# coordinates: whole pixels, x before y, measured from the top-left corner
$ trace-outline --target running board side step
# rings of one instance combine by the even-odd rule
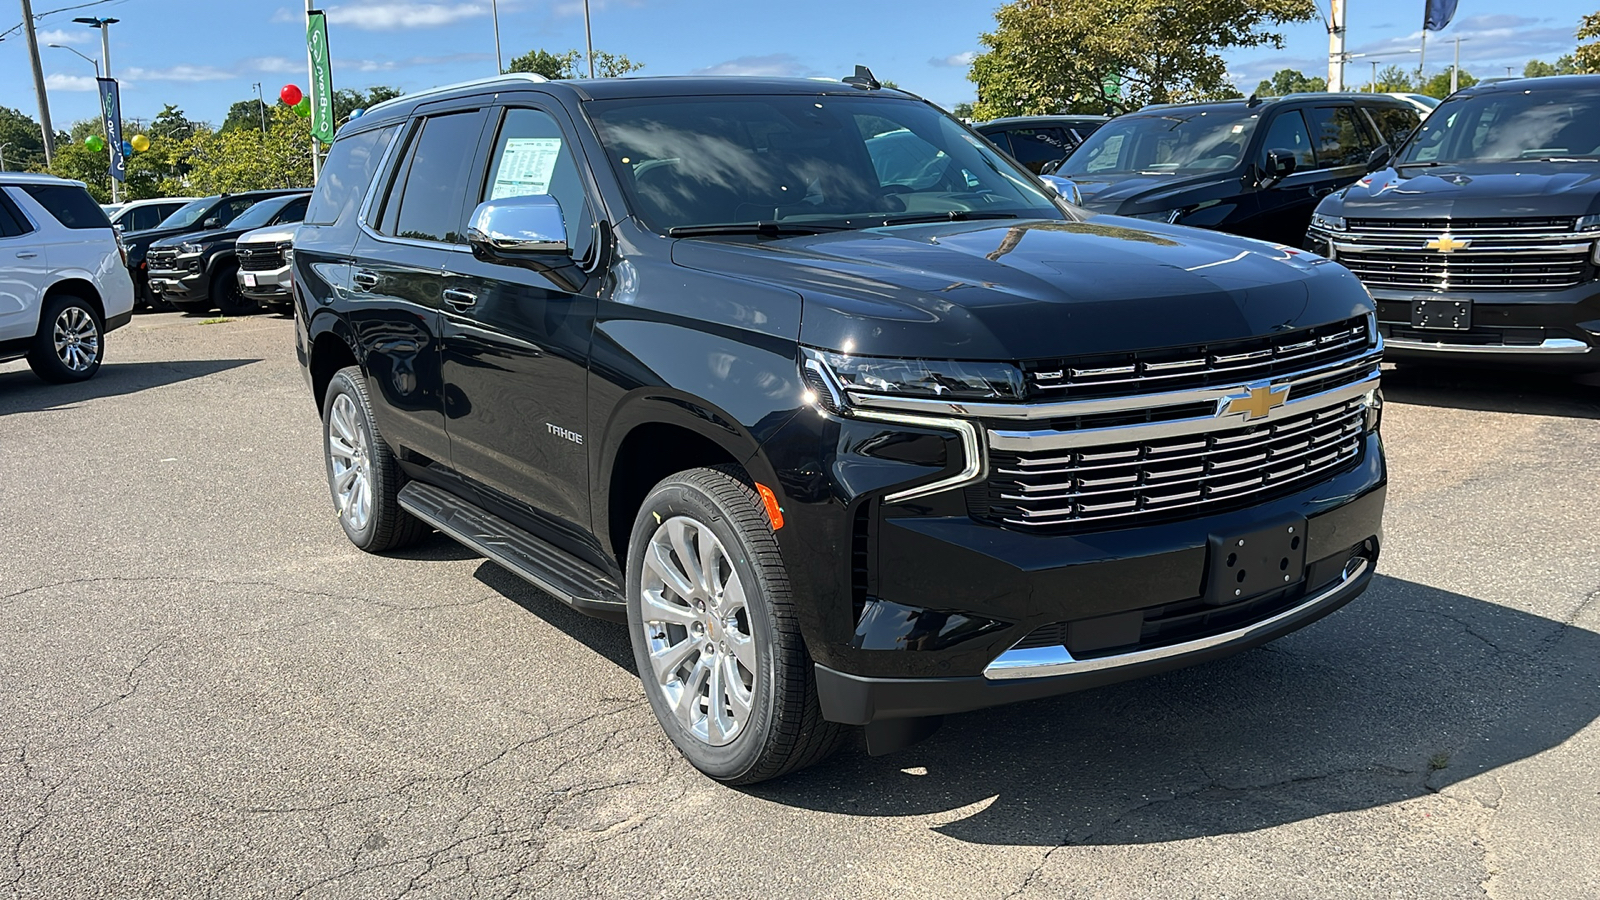
[[[621,591],[612,579],[589,564],[553,546],[513,524],[431,485],[411,480],[398,493],[399,504],[409,513],[582,613],[619,622],[626,621],[626,607]]]

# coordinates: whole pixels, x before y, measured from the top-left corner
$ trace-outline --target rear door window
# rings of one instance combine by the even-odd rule
[[[471,175],[471,166],[482,130],[483,110],[432,115],[422,121],[410,143],[402,171],[397,176],[381,218],[380,231],[401,238],[457,244],[464,243],[465,200]]]
[[[155,228],[170,210],[159,206],[146,206],[133,209],[124,219],[124,231],[138,231]]]
[[[1314,170],[1317,166],[1309,131],[1300,110],[1288,110],[1279,113],[1271,122],[1261,150],[1261,161],[1264,165],[1267,150],[1291,150],[1296,160],[1296,171]]]
[[[399,126],[390,126],[344,137],[335,141],[322,168],[316,189],[306,210],[304,221],[315,225],[333,225],[346,219],[353,210],[360,208],[383,156]]]
[[[1334,168],[1364,165],[1376,144],[1366,127],[1357,116],[1354,106],[1314,107],[1308,111],[1319,168]]]
[[[56,220],[69,229],[110,228],[110,221],[106,214],[83,187],[69,184],[26,184],[21,188],[49,212]]]

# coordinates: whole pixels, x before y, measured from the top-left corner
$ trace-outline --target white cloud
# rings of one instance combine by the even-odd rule
[[[60,73],[49,73],[45,79],[46,89],[72,92],[77,91],[89,92],[97,90],[97,84],[95,78],[91,76],[71,75]]]
[[[291,74],[306,72],[307,64],[304,59],[291,59],[283,57],[272,56],[251,58],[240,60],[241,71],[268,73]]]
[[[228,80],[238,77],[233,73],[209,66],[176,65],[165,69],[150,69],[135,67],[120,70],[116,73],[119,80],[134,81],[202,82]]]
[[[437,27],[451,24],[465,19],[488,15],[490,11],[489,3],[432,3],[401,2],[368,4],[360,6],[348,5],[331,6],[326,10],[330,24],[348,25],[365,30],[388,30]]]
[[[793,76],[810,76],[816,74],[815,70],[805,66],[794,54],[784,53],[759,56],[745,56],[730,60],[708,67],[695,70],[690,74],[703,75]]]
[[[643,5],[643,0],[591,0],[589,5],[591,14],[619,6],[631,8],[636,8]],[[565,2],[557,3],[553,8],[553,12],[558,16],[568,16],[581,15],[584,10],[584,3],[579,0],[573,2]],[[506,4],[502,3],[502,13]]]
[[[85,44],[95,40],[95,33],[86,28],[79,30],[68,30],[64,29],[46,30],[37,33],[38,42],[43,45],[55,44]]]
[[[936,67],[942,67],[965,68],[971,65],[978,54],[974,51],[968,51],[941,58],[933,58],[929,60],[929,64]]]

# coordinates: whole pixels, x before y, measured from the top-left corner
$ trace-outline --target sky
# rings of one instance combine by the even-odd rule
[[[844,77],[860,62],[879,76],[948,107],[975,98],[966,70],[983,32],[993,26],[994,0],[807,0],[795,4],[756,0],[590,0],[595,47],[645,63],[641,75],[715,73]],[[88,0],[33,0],[55,128],[96,115],[92,64],[67,51],[44,46],[58,42],[93,58],[101,55],[98,31],[71,21],[77,15],[113,16],[111,57],[122,91],[125,118],[150,118],[171,102],[196,119],[220,123],[231,103],[253,97],[257,82],[270,100],[288,82],[306,86],[303,6],[282,0],[104,0],[87,8],[53,12]],[[378,0],[326,0],[336,88],[364,88],[385,83],[409,91],[495,74],[496,69],[491,0],[386,2]],[[1428,70],[1446,67],[1458,34],[1463,68],[1481,77],[1572,51],[1579,17],[1596,9],[1596,0],[1462,0],[1452,28],[1429,35]],[[1414,66],[1425,0],[1348,0],[1348,52],[1371,54],[1351,62],[1346,82],[1358,86],[1372,74],[1369,59]],[[582,0],[498,0],[502,52],[506,61],[534,47],[559,52],[584,46]],[[1228,54],[1229,74],[1244,92],[1281,67],[1326,75],[1327,35],[1320,21],[1287,27],[1284,51],[1260,48]],[[37,116],[26,44],[19,31],[0,38],[0,103]],[[0,30],[21,22],[18,2],[0,0]]]

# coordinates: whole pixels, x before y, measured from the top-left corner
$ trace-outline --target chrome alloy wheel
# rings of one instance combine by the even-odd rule
[[[78,306],[67,306],[58,316],[54,324],[53,337],[56,354],[62,363],[72,372],[84,372],[91,368],[99,357],[100,349],[100,335],[93,317],[89,312]]]
[[[341,392],[335,398],[330,411],[327,446],[331,468],[332,487],[339,514],[353,530],[360,531],[366,527],[372,511],[371,463],[367,436],[360,413],[350,395]]]
[[[644,677],[654,677],[675,717],[689,732],[711,746],[723,746],[733,741],[750,722],[756,685],[757,660],[744,587],[723,544],[709,527],[685,516],[674,516],[658,525],[645,550],[641,583],[641,621],[652,671]]]

